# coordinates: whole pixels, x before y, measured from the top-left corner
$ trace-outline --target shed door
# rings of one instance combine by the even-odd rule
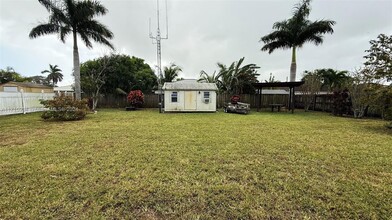
[[[197,104],[197,95],[196,91],[185,91],[185,95],[184,99],[185,97],[184,109],[187,110],[196,110]]]

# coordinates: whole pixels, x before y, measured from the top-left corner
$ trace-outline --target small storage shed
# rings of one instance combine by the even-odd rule
[[[53,87],[34,83],[26,82],[9,82],[1,84],[0,85],[0,92],[22,92],[22,91],[26,93],[53,93]]]
[[[167,82],[163,85],[164,97],[164,111],[167,112],[216,112],[216,95],[217,87],[215,83],[200,83],[195,80],[180,80],[182,81],[171,82]]]

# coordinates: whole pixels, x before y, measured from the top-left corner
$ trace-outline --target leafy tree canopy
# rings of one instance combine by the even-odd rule
[[[12,81],[17,82],[21,82],[25,81],[25,77],[24,77],[20,74],[16,72],[15,71],[12,67],[7,67],[4,69],[0,69],[0,83],[6,83]]]
[[[114,54],[110,55],[110,59],[105,59],[103,57],[88,61],[81,64],[81,79],[82,89],[85,93],[89,93],[89,91],[92,87],[91,82],[89,79],[89,72],[94,71],[98,72],[102,70],[102,65],[107,65],[104,71],[105,77],[105,81],[101,89],[101,94],[118,94],[116,89],[119,88],[125,91],[140,89],[147,94],[153,90],[157,83],[157,78],[149,65],[145,63],[143,59],[132,56]],[[110,63],[104,63],[108,61]]]
[[[368,54],[364,57],[366,60],[364,64],[367,70],[366,72],[367,76],[371,78],[392,81],[392,35],[380,34],[377,38],[377,40],[371,40],[370,42],[371,46],[369,50],[365,50]]]

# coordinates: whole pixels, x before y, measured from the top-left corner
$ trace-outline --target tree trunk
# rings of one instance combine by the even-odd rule
[[[296,46],[292,47],[292,60],[290,70],[290,80],[291,82],[295,81],[296,77],[296,66],[297,68],[296,61],[296,47],[294,47]]]
[[[77,34],[74,30],[73,37],[74,42],[73,51],[73,58],[74,72],[73,70],[75,81],[75,86],[74,84],[75,90],[75,94],[76,100],[81,100],[81,95],[80,76],[80,63],[78,50],[77,41]]]

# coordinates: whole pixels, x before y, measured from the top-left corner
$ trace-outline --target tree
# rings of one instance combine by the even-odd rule
[[[34,76],[26,77],[25,80],[26,81],[38,84],[50,86],[52,85],[50,81],[49,82],[48,78],[40,75],[36,75]]]
[[[164,76],[163,81],[166,82],[171,82],[175,80],[179,75],[180,71],[181,73],[182,71],[181,67],[177,66],[175,63],[171,63],[170,66],[167,67],[166,65],[164,68]]]
[[[366,69],[361,69],[359,70],[355,70],[355,71],[351,73],[351,77],[350,80],[348,84],[348,88],[352,105],[352,107],[354,118],[361,118],[365,116],[366,110],[370,106],[371,102],[371,96],[372,86],[370,82],[366,76],[365,78],[365,73]]]
[[[260,49],[263,51],[267,51],[271,54],[276,49],[282,48],[283,49],[292,49],[292,58],[290,70],[290,81],[295,81],[296,77],[296,49],[302,47],[307,42],[312,42],[316,45],[319,45],[323,43],[323,34],[330,33],[331,35],[334,31],[332,27],[336,22],[331,20],[318,20],[313,22],[308,19],[310,12],[310,0],[304,0],[295,6],[293,16],[289,19],[279,22],[274,23],[273,28],[275,31],[262,37],[260,41],[264,42],[266,44]]]
[[[208,75],[205,71],[201,70],[200,75],[199,82],[211,82],[216,83],[220,93],[236,94],[249,93],[254,93],[255,91],[254,86],[253,88],[252,83],[258,82],[257,77],[258,75],[257,70],[259,67],[254,64],[249,64],[241,66],[245,58],[244,57],[237,61],[233,62],[229,67],[223,64],[218,62],[217,65],[219,69],[217,75],[215,71],[212,75]]]
[[[322,82],[322,86],[326,88],[328,91],[332,92],[333,90],[337,90],[342,89],[342,88],[350,77],[348,75],[348,71],[341,71],[330,69],[318,69],[314,71],[317,75],[321,77]]]
[[[370,40],[371,47],[369,48],[371,49],[364,51],[369,53],[364,57],[366,60],[364,64],[368,71],[366,71],[367,77],[377,80],[387,80],[388,82],[392,80],[392,35],[388,36],[384,34],[379,34],[376,40]]]
[[[51,66],[53,65],[49,64],[49,70],[45,70],[40,73],[49,73],[47,77],[47,80],[52,82],[53,88],[59,81],[60,83],[63,79],[63,74],[61,73],[62,71],[63,70],[59,69],[57,65]]]
[[[306,81],[305,82],[300,88],[302,92],[303,101],[304,103],[304,107],[305,111],[308,111],[313,100],[313,104],[314,104],[316,97],[321,88],[322,82],[321,83],[321,78],[318,74],[313,72],[305,71],[305,73],[302,79],[302,81]]]
[[[279,80],[275,80],[275,76],[272,75],[274,74],[270,73],[269,79],[264,81],[267,83],[281,82]]]
[[[220,83],[219,76],[220,78],[220,74],[216,74],[216,70],[212,75],[210,75],[206,72],[203,69],[200,73],[199,77],[198,82],[205,83],[216,83],[217,85]]]
[[[95,111],[98,103],[102,86],[105,84],[107,79],[108,73],[110,71],[109,66],[112,56],[105,56],[101,58],[100,57],[98,62],[87,62],[81,65],[85,68],[85,69],[83,73],[82,84],[84,92],[89,95],[92,99],[92,110]]]
[[[101,57],[93,60],[87,61],[81,64],[81,83],[83,91],[87,94],[92,97],[95,92],[97,87],[97,83],[102,83],[99,94],[107,94],[118,95],[118,88],[124,91],[128,91],[140,89],[145,93],[151,93],[157,83],[157,78],[149,65],[145,63],[143,59],[135,57],[131,57],[127,55],[112,54],[107,56]],[[99,80],[95,78],[99,75]]]
[[[254,64],[249,64],[241,66],[245,58],[243,56],[240,60],[233,62],[227,69],[225,65],[223,70],[222,68],[220,72],[222,78],[221,82],[223,83],[222,87],[225,88],[228,93],[232,95],[235,94],[250,93],[254,93],[254,89],[252,83],[258,82],[257,77],[258,75],[257,70],[259,67]]]
[[[113,45],[107,40],[113,38],[113,33],[105,26],[93,17],[107,14],[107,9],[102,4],[96,1],[86,1],[62,0],[60,6],[50,0],[38,0],[48,11],[50,14],[48,23],[42,23],[32,29],[29,35],[30,38],[37,38],[37,37],[49,34],[58,34],[60,40],[64,43],[67,36],[72,34],[73,44],[73,63],[74,69],[73,74],[75,78],[75,93],[77,101],[81,99],[80,74],[80,66],[77,36],[79,35],[83,42],[88,48],[92,48],[91,40],[108,46],[113,49],[114,49]]]
[[[26,80],[27,79],[20,74],[16,72],[15,71],[13,68],[8,66],[4,69],[0,69],[0,84],[6,83],[11,81],[18,82],[22,82]]]

